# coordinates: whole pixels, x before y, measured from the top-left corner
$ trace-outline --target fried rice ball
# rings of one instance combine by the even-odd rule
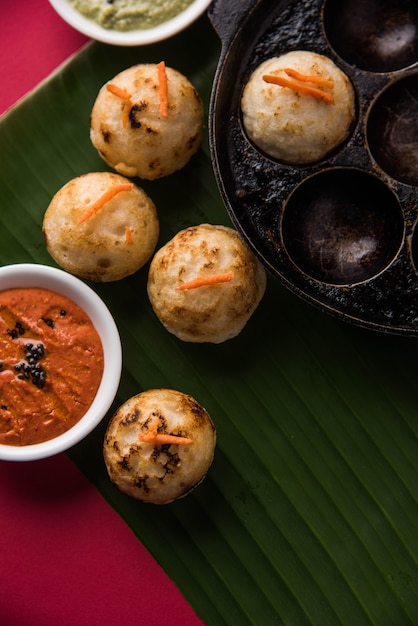
[[[261,151],[282,162],[292,164],[307,164],[320,160],[347,139],[355,119],[355,99],[353,87],[347,75],[332,62],[328,57],[308,51],[292,51],[281,56],[268,59],[255,69],[244,88],[241,103],[244,127],[248,136]],[[275,84],[274,79],[282,80],[282,84]],[[296,88],[289,88],[292,83]],[[316,96],[310,94],[312,89]]]
[[[147,287],[149,298],[155,313],[167,330],[182,340],[188,342],[200,342],[221,343],[238,335],[256,309],[264,294],[266,286],[266,273],[264,268],[234,229],[219,225],[201,224],[181,231],[155,254],[150,264]]]
[[[104,441],[103,451],[106,467],[111,481],[124,493],[142,501],[157,504],[166,504],[186,495],[203,481],[213,460],[216,441],[216,429],[207,411],[190,395],[171,389],[150,389],[130,398],[117,410],[108,425]]]
[[[164,81],[159,70],[159,64],[143,63],[124,70],[103,86],[99,92],[92,110],[90,120],[90,137],[92,143],[106,163],[125,176],[152,180],[169,175],[185,166],[201,145],[204,113],[202,101],[197,91],[187,78],[175,69],[164,66],[167,80],[167,111],[162,110],[160,86]]]
[[[159,235],[159,221],[155,205],[145,192],[126,178],[111,172],[92,172],[75,178],[66,183],[53,197],[45,213],[43,221],[43,233],[47,249],[56,262],[65,270],[84,279],[99,282],[108,282],[118,280],[136,272],[151,258],[157,244]]]

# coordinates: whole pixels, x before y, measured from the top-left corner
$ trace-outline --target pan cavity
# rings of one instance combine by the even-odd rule
[[[330,44],[338,55],[347,62],[364,70],[377,73],[389,72],[404,69],[418,61],[418,0],[325,0],[323,15],[324,30]]]
[[[418,222],[416,222],[414,228],[412,235],[411,244],[411,249],[412,263],[416,273],[418,273]]]
[[[325,170],[306,179],[291,193],[285,206],[281,225],[283,243],[289,257],[299,270],[311,278],[324,283],[343,286],[367,281],[383,271],[393,260],[402,244],[404,233],[404,222],[401,207],[396,197],[384,183],[371,174],[356,169],[336,168],[331,170]]]
[[[402,183],[414,186],[418,185],[418,74],[411,74],[397,81],[382,91],[371,107],[367,123],[367,140],[370,152],[377,163],[385,173]]]

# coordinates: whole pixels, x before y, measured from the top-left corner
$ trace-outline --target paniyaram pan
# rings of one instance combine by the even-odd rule
[[[209,17],[222,42],[222,49],[214,82],[210,108],[210,142],[213,165],[222,198],[235,225],[271,273],[296,294],[326,312],[363,327],[396,334],[415,335],[418,331],[418,6],[415,0],[256,0],[215,0],[209,11]],[[355,88],[357,100],[356,122],[347,141],[323,161],[307,166],[285,165],[265,156],[248,139],[242,124],[240,102],[243,89],[251,73],[263,61],[291,50],[309,50],[328,56],[349,76]]]

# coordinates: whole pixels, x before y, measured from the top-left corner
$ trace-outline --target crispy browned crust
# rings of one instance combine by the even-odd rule
[[[92,143],[106,163],[123,175],[131,177],[135,176],[145,179],[154,179],[166,176],[182,168],[197,151],[202,141],[203,117],[203,105],[200,96],[189,80],[178,71],[168,67],[166,68],[168,83],[168,117],[161,116],[158,71],[156,64],[140,64],[123,71],[113,78],[109,83],[125,90],[130,96],[129,102],[109,92],[105,84],[100,91],[93,106],[90,121],[90,135]]]
[[[117,410],[108,425],[104,441],[103,454],[109,476],[113,483],[124,493],[142,501],[158,504],[164,504],[185,496],[203,480],[213,460],[216,441],[216,429],[207,411],[192,397],[179,391],[168,389],[150,389],[130,398]],[[147,443],[140,440],[140,435],[148,435],[152,428],[156,428],[159,433],[189,438],[193,441],[189,444],[161,444]]]
[[[264,293],[266,285],[266,274],[264,268],[235,230],[224,226],[203,224],[181,231],[155,254],[151,262],[148,279],[148,294],[155,313],[168,331],[184,341],[220,343],[239,334],[257,307]],[[196,289],[180,291],[175,288],[198,276],[222,274],[233,271],[233,277],[231,281]]]
[[[145,192],[137,186],[133,185],[131,190],[119,193],[83,223],[79,223],[79,219],[108,189],[120,184],[132,183],[126,178],[112,172],[94,172],[72,179],[56,193],[45,213],[43,223],[43,232],[47,249],[56,262],[68,272],[92,281],[103,282],[118,280],[139,270],[151,257],[156,247],[159,235],[159,222],[155,205]]]

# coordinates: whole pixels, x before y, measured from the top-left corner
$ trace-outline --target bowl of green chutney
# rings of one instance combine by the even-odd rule
[[[145,45],[168,39],[186,28],[201,16],[211,4],[211,0],[145,0],[49,0],[51,5],[62,19],[75,29],[90,38],[108,44],[120,46],[136,46]]]

